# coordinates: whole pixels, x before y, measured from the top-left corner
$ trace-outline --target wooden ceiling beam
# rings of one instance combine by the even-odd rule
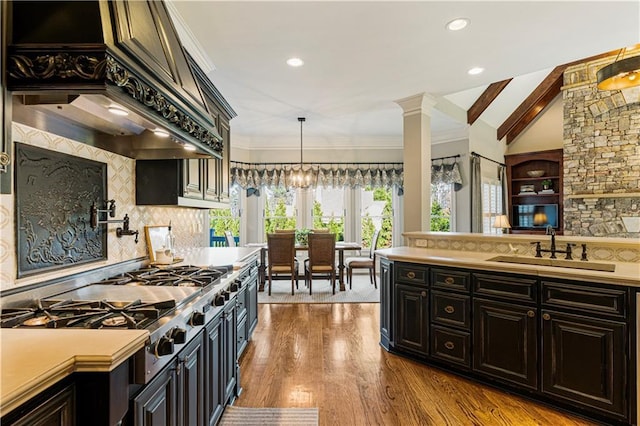
[[[489,106],[509,83],[512,79],[512,78],[490,84],[469,109],[467,112],[467,121],[469,125],[472,125]]]
[[[571,66],[615,55],[617,51],[608,52],[564,64],[556,67],[516,109],[504,122],[497,130],[497,135],[498,141],[507,136],[507,144],[513,142],[519,135],[544,109],[560,92],[563,84],[563,77],[565,69]]]

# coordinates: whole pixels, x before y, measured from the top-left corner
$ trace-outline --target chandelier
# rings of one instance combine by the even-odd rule
[[[636,56],[618,60],[624,53],[627,48],[622,48],[618,54],[614,62],[597,71],[597,88],[600,90],[618,90],[640,85],[640,56]]]
[[[296,173],[292,170],[290,182],[290,186],[294,188],[306,189],[311,186],[312,180],[312,173],[311,169],[305,171],[304,167],[303,156],[303,124],[307,119],[304,117],[298,117],[298,121],[300,122],[300,161],[299,168]]]

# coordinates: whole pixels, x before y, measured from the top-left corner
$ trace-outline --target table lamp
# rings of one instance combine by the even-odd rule
[[[508,234],[511,227],[507,216],[505,215],[500,215],[496,216],[495,220],[492,226],[494,228],[502,228],[503,232],[503,233]]]

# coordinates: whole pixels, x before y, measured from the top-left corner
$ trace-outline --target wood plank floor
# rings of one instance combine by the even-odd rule
[[[379,304],[310,304],[272,305],[259,305],[259,324],[241,360],[241,381],[243,392],[236,402],[236,406],[255,407],[319,407],[320,425],[590,425],[594,424],[535,403],[386,352],[379,345]]]

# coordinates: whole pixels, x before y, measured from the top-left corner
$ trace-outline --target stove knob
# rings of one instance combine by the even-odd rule
[[[219,294],[214,298],[213,305],[218,306],[223,306],[225,302],[225,299],[223,295]]]
[[[235,281],[236,285],[237,283],[238,289],[241,289],[243,284],[243,281],[240,279],[236,279]]]
[[[222,294],[223,295],[225,300],[229,300],[230,298],[230,292],[228,291],[223,291]]]
[[[187,331],[184,329],[177,327],[173,329],[172,328],[170,335],[170,336],[176,344],[184,344],[186,341]]]
[[[232,292],[237,292],[239,288],[239,287],[237,283],[238,282],[234,282],[230,284],[229,290]]]
[[[192,313],[189,323],[191,326],[195,326],[204,325],[205,320],[205,316],[204,313],[196,311]]]
[[[160,356],[169,355],[174,352],[174,340],[163,335],[156,343],[154,351],[156,357],[159,358]]]

